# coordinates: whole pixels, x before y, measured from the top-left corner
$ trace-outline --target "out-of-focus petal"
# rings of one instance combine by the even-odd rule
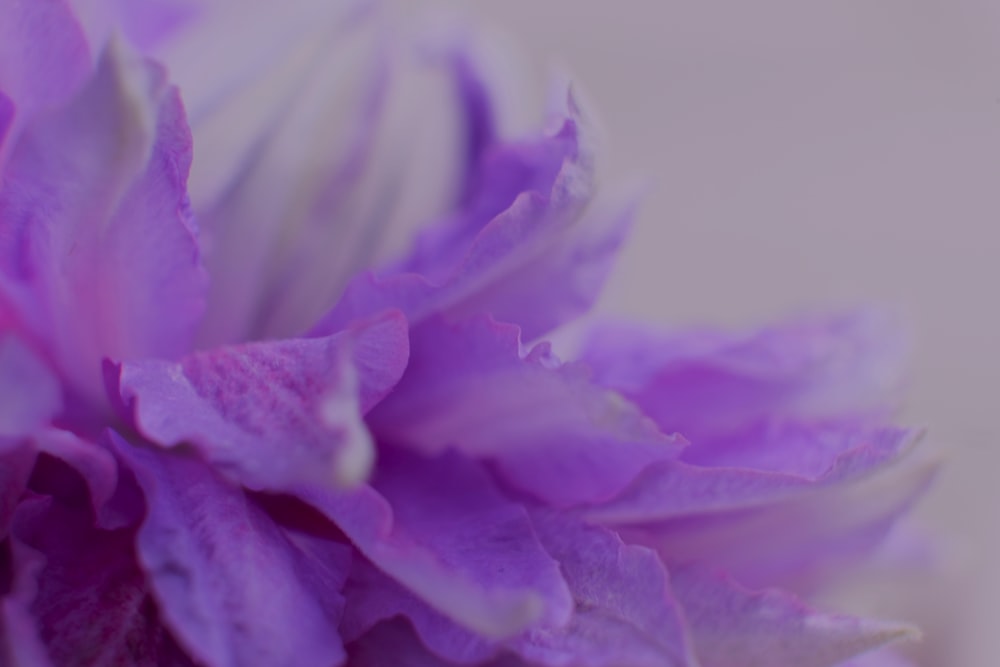
[[[63,407],[62,392],[57,379],[42,359],[17,336],[0,334],[0,423],[0,539],[6,538],[13,512],[27,487],[39,450],[30,437],[43,432]]]
[[[0,334],[0,402],[0,439],[14,439],[30,435],[46,426],[60,411],[63,403],[62,392],[59,382],[47,365],[36,353],[15,336]]]
[[[503,644],[494,638],[485,638],[464,626],[460,625],[432,607],[424,600],[366,560],[357,559],[352,566],[351,574],[344,589],[346,601],[344,617],[339,630],[346,644],[360,640],[364,644],[369,643],[371,633],[380,633],[379,626],[394,618],[405,618],[425,648],[416,652],[418,656],[428,651],[444,664],[480,664],[496,656]]]
[[[143,50],[165,64],[182,90],[199,150],[192,178],[192,196],[197,207],[208,206],[232,186],[259,147],[258,140],[274,130],[288,110],[289,100],[316,73],[309,67],[321,64],[310,58],[323,41],[345,39],[374,3],[369,0],[291,0],[279,6],[265,0],[146,0],[141,3],[125,0],[122,14],[130,36]],[[168,22],[161,21],[164,14],[171,15]]]
[[[367,477],[374,459],[373,443],[362,421],[362,411],[383,396],[402,374],[407,354],[406,323],[400,315],[392,313],[326,338],[254,343],[196,353],[177,363],[153,361],[126,363],[121,368],[119,387],[124,404],[130,407],[137,428],[147,439],[165,446],[191,445],[227,476],[254,490],[285,491],[302,485],[341,486],[355,484]]]
[[[912,449],[920,435],[919,431],[897,428],[863,428],[852,423],[800,424],[788,423],[755,434],[765,443],[752,442],[747,446],[765,453],[775,452],[776,465],[764,467],[705,467],[678,461],[651,466],[623,494],[588,511],[590,520],[609,525],[642,523],[752,509],[795,498],[816,489],[857,481],[896,462]],[[785,453],[789,456],[787,462],[780,456]]]
[[[379,236],[379,221],[364,213],[359,186],[369,167],[391,75],[385,40],[374,18],[357,19],[345,25],[341,17],[322,30],[315,25],[305,41],[290,51],[289,72],[276,72],[276,81],[266,77],[253,90],[257,95],[240,106],[253,109],[274,99],[295,101],[275,109],[270,124],[242,142],[251,152],[243,160],[226,189],[211,201],[196,200],[207,247],[207,262],[212,272],[211,303],[200,337],[201,346],[250,339],[283,337],[305,333],[332,305],[350,276],[364,266]],[[243,128],[234,125],[231,112],[211,117],[218,126],[207,139],[213,143]],[[257,88],[269,82],[273,86],[293,87],[283,95]],[[197,161],[191,188],[204,187]],[[194,124],[199,139],[205,122]]]
[[[533,625],[558,626],[568,619],[572,603],[558,567],[538,542],[525,509],[503,497],[480,467],[451,453],[429,460],[399,450],[383,453],[372,485],[349,494],[305,493],[303,498],[328,515],[372,563],[454,622],[490,639],[509,637]]]
[[[700,563],[725,569],[743,583],[753,586],[779,586],[810,593],[874,551],[895,524],[925,492],[939,468],[937,461],[916,459],[869,476],[789,495],[779,500],[742,509],[692,514],[658,522],[615,526],[626,540],[644,543],[656,548],[668,564]]]
[[[138,557],[149,579],[164,622],[193,657],[208,667],[228,667],[236,665],[327,667],[343,660],[343,648],[336,630],[342,602],[338,594],[339,582],[325,581],[267,515],[244,495],[242,490],[224,483],[202,462],[171,453],[139,449],[119,440],[115,444],[134,469],[147,499],[147,515],[138,536]]]
[[[34,437],[33,442],[38,453],[43,453],[57,458],[79,474],[86,486],[89,493],[91,506],[95,514],[99,514],[104,506],[114,495],[118,482],[118,471],[116,462],[112,454],[100,444],[82,439],[69,431],[53,428],[49,428]]]
[[[892,650],[879,650],[858,657],[840,665],[837,667],[917,667],[915,663],[904,657]]]
[[[429,651],[421,642],[411,627],[400,618],[381,623],[349,647],[349,659],[346,667],[384,667],[388,665],[395,667],[451,667],[457,663],[448,661]],[[530,667],[527,663],[512,655],[506,655],[478,664],[478,667]]]
[[[779,664],[800,667],[834,667],[855,656],[893,642],[913,639],[919,636],[918,630],[910,626],[825,613],[811,609],[792,596],[776,590],[754,593],[725,579],[697,569],[672,570],[672,588],[684,609],[701,667],[774,667]]]
[[[93,52],[86,31],[67,0],[4,0],[0,5],[0,94],[16,109],[19,116],[29,116],[35,112],[58,105],[71,97],[85,81],[93,66]],[[2,131],[0,131],[0,156],[3,155]]]
[[[202,310],[205,279],[187,206],[185,184],[191,149],[190,137],[176,92],[165,85],[163,73],[114,47],[107,49],[93,77],[76,97],[55,112],[41,116],[27,126],[11,152],[0,193],[0,271],[26,287],[44,310],[43,330],[36,332],[78,392],[102,402],[101,366],[102,358],[175,357],[189,347]]]
[[[738,434],[762,421],[860,416],[885,416],[895,400],[905,351],[893,322],[883,313],[865,310],[824,317],[805,318],[750,334],[732,334],[711,330],[663,334],[616,326],[596,330],[580,357],[594,369],[595,380],[621,392],[639,405],[667,432],[680,432],[694,444],[684,456],[693,462],[723,466],[730,462],[714,441]],[[745,464],[750,453],[740,452]]]
[[[129,39],[132,44],[145,53],[153,52],[160,56],[169,37],[178,37],[182,29],[197,30],[211,12],[212,7],[218,7],[230,3],[230,9],[236,5],[229,0],[145,0],[138,2],[131,0],[95,0],[71,0],[79,6],[84,5],[103,5],[108,9],[116,24],[116,28]],[[213,58],[211,62],[202,63],[204,67],[215,67],[217,62]],[[231,18],[238,18],[238,14],[232,13]]]
[[[0,540],[6,538],[16,509],[28,485],[37,456],[35,449],[30,443],[23,441],[5,441],[0,441]]]
[[[624,489],[651,463],[677,458],[679,442],[664,436],[635,407],[616,394],[589,382],[585,369],[571,364],[560,365],[543,344],[522,358],[517,326],[497,324],[484,317],[455,324],[434,318],[411,330],[411,363],[395,392],[369,416],[369,424],[378,438],[433,454],[452,447],[468,456],[492,462],[505,481],[521,491],[552,504],[566,505],[607,500]]]
[[[13,100],[0,90],[0,156],[4,155],[4,148],[7,137],[11,134],[16,110]],[[0,168],[2,168],[3,159],[0,159]]]
[[[45,564],[37,569],[37,589],[29,610],[37,624],[39,636],[47,648],[53,664],[110,665],[153,664],[177,667],[192,665],[161,626],[141,572],[133,556],[134,533],[128,530],[102,531],[91,528],[89,509],[72,509],[46,498],[23,502],[15,519],[14,536],[32,550],[22,552],[24,562],[20,562],[15,551],[15,572],[24,567],[36,567],[39,559]]]
[[[6,584],[9,576],[10,590],[0,590],[0,664],[16,667],[50,667],[51,663],[46,649],[39,636],[37,625],[30,611],[37,593],[37,581],[39,573],[44,567],[45,561],[41,555],[15,541],[4,541],[0,546],[3,554],[0,558],[0,575]],[[9,566],[13,571],[5,571]]]
[[[416,324],[436,313],[464,316],[488,313],[502,320],[523,325],[526,337],[533,339],[583,311],[595,297],[630,216],[630,209],[595,212],[593,218],[583,217],[592,192],[593,168],[585,122],[572,94],[567,93],[567,108],[555,132],[536,142],[500,144],[484,152],[479,168],[481,177],[471,188],[469,199],[454,215],[431,228],[419,239],[412,253],[382,276],[364,274],[351,281],[335,308],[316,326],[315,333],[335,330],[356,318],[386,307],[398,307]]]

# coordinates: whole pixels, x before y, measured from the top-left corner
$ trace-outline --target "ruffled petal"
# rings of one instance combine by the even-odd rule
[[[585,120],[571,93],[566,95],[567,108],[556,130],[540,141],[497,145],[484,152],[467,200],[455,214],[422,234],[411,254],[387,270],[382,278],[369,273],[353,279],[335,308],[315,327],[316,334],[333,330],[384,307],[399,307],[415,324],[436,313],[464,316],[487,313],[501,320],[521,324],[527,337],[532,340],[585,310],[595,297],[631,217],[631,207],[597,210],[591,218],[583,215],[592,193],[593,167]]]
[[[0,192],[0,271],[29,289],[46,314],[38,335],[76,389],[94,401],[104,401],[100,365],[103,358],[173,357],[188,349],[203,308],[205,277],[187,207],[185,185],[191,150],[190,137],[176,92],[166,86],[162,72],[125,54],[119,46],[107,49],[95,73],[80,93],[63,107],[30,123],[12,150]]]
[[[14,536],[31,549],[13,553],[15,573],[22,568],[37,568],[37,587],[29,610],[37,625],[39,635],[55,665],[77,664],[90,665],[154,664],[175,667],[192,665],[161,626],[146,587],[145,578],[133,557],[133,531],[102,531],[92,528],[89,510],[69,508],[49,499],[35,499],[21,504],[15,521]]]
[[[857,481],[891,466],[911,451],[921,435],[920,431],[898,428],[868,428],[844,423],[808,424],[787,423],[756,434],[764,443],[749,442],[747,448],[757,452],[774,454],[775,464],[764,467],[705,467],[677,461],[651,466],[624,492],[617,497],[587,511],[589,519],[607,525],[622,526],[748,510],[787,500],[791,501],[811,491]]]
[[[741,583],[753,586],[780,586],[806,592],[814,591],[874,552],[897,522],[925,492],[938,471],[938,461],[916,459],[891,469],[839,484],[821,485],[772,501],[737,509],[679,515],[673,519],[615,526],[626,540],[647,544],[657,549],[668,564],[700,563],[729,570]]]
[[[636,667],[692,667],[696,664],[680,608],[673,598],[666,573],[657,555],[647,548],[626,545],[613,533],[549,512],[533,513],[533,524],[546,550],[558,561],[574,600],[574,610],[569,622],[556,627],[532,628],[505,641],[487,641],[450,621],[372,568],[355,569],[345,591],[349,603],[342,629],[348,642],[370,631],[377,635],[389,632],[376,624],[400,615],[406,617],[423,645],[446,664],[478,664],[492,660],[551,667],[615,667],[625,664]],[[365,654],[373,653],[369,637],[360,637]]]
[[[148,439],[165,446],[191,445],[229,477],[254,490],[285,491],[302,485],[339,486],[354,484],[368,477],[374,456],[373,443],[361,419],[362,413],[388,391],[404,371],[407,355],[406,322],[397,314],[390,314],[341,333],[323,338],[248,344],[193,354],[179,363],[146,361],[123,364],[118,386],[124,403],[131,408],[137,429]]]
[[[337,591],[341,581],[329,581],[318,572],[269,517],[246,497],[244,492],[223,482],[200,461],[168,453],[139,449],[117,439],[118,451],[130,462],[147,499],[147,515],[138,536],[138,556],[149,579],[164,621],[194,658],[208,667],[228,667],[236,665],[327,667],[343,660],[343,648],[336,630],[342,602]]]
[[[395,392],[369,416],[369,424],[378,438],[432,454],[453,447],[469,456],[490,461],[505,481],[519,490],[558,506],[607,500],[626,487],[648,464],[676,458],[680,443],[664,436],[632,405],[617,395],[589,382],[585,369],[571,364],[562,365],[541,345],[522,358],[518,327],[497,324],[483,317],[452,324],[435,318],[411,330],[411,364]]]
[[[773,667],[777,665],[793,665],[797,667],[832,667],[858,655],[896,641],[911,640],[919,636],[918,630],[910,626],[819,612],[808,607],[792,596],[775,590],[754,593],[720,577],[695,569],[672,570],[672,584],[675,595],[683,607],[702,667]]]
[[[624,664],[637,667],[695,667],[698,663],[694,656],[681,609],[674,597],[666,571],[656,554],[649,549],[625,544],[611,531],[585,525],[554,513],[535,513],[533,520],[543,545],[559,563],[574,597],[575,611],[567,627],[550,633],[528,633],[512,645],[512,649],[529,663],[554,667],[571,664],[587,667],[614,667]]]
[[[532,625],[558,626],[568,619],[572,603],[558,567],[540,545],[524,508],[503,498],[487,475],[476,465],[450,453],[429,461],[401,451],[388,451],[383,454],[372,485],[349,494],[303,493],[303,498],[329,516],[371,563],[452,621],[490,639],[511,636]]]
[[[730,448],[716,446],[716,441],[735,436],[763,421],[823,419],[853,416],[884,417],[892,406],[899,385],[905,347],[893,322],[882,313],[868,310],[821,317],[807,318],[749,334],[730,334],[712,330],[660,334],[624,327],[606,327],[595,332],[580,355],[594,370],[595,380],[630,397],[667,432],[680,432],[694,444],[685,454],[689,461],[711,465],[728,465]],[[742,450],[742,464],[748,464],[752,454]]]

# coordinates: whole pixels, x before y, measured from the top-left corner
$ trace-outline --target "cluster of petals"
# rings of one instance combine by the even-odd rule
[[[401,46],[378,6],[353,2],[210,0],[0,0],[0,663],[25,666],[198,665],[209,667],[426,667],[455,665],[574,667],[895,667],[906,663],[888,646],[916,634],[908,625],[823,611],[810,602],[874,552],[927,486],[935,469],[907,457],[919,433],[889,424],[899,383],[900,347],[885,319],[869,311],[803,318],[758,331],[652,330],[613,322],[589,329],[574,361],[562,361],[544,337],[589,310],[630,228],[633,200],[596,197],[593,130],[572,89],[560,87],[541,130],[513,135],[503,130],[504,93],[465,39],[414,52]],[[413,68],[437,76],[431,105],[401,102],[396,92]],[[430,151],[413,149],[430,126],[446,128]],[[408,249],[388,248],[407,226],[421,228]]]

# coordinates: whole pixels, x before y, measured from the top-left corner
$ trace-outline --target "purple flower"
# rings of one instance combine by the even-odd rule
[[[411,49],[376,6],[291,0],[281,6],[241,2],[0,0],[0,632],[4,665],[413,666],[445,665],[580,667],[892,667],[903,660],[880,647],[915,635],[911,626],[819,611],[808,605],[875,549],[928,485],[935,467],[907,457],[918,433],[888,425],[898,388],[901,349],[888,322],[870,311],[804,319],[746,335],[703,330],[656,332],[615,324],[592,330],[576,361],[561,361],[544,337],[590,308],[628,231],[634,202],[595,196],[594,147],[587,115],[570,89],[560,88],[545,131],[515,137],[504,129],[503,96],[477,51],[459,37],[425,50]],[[423,222],[409,251],[391,241]]]

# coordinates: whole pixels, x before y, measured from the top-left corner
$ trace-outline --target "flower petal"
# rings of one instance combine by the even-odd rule
[[[940,468],[937,461],[915,459],[878,474],[789,495],[776,501],[746,508],[681,516],[663,521],[616,526],[626,541],[642,543],[655,547],[668,564],[700,563],[729,570],[741,583],[753,586],[779,586],[810,593],[860,559],[869,555],[882,543],[889,531],[924,493]]]
[[[221,481],[204,463],[173,454],[136,448],[119,439],[115,441],[120,453],[129,461],[147,498],[147,515],[138,536],[138,553],[164,620],[195,659],[209,667],[248,665],[283,667],[290,665],[326,667],[343,660],[343,649],[336,631],[341,605],[336,582],[324,581],[301,553],[265,513],[248,499],[243,491]]]
[[[250,104],[251,108],[275,98],[284,101],[260,136],[246,138],[244,144],[253,149],[226,190],[211,202],[200,201],[201,220],[209,248],[208,261],[213,277],[211,303],[200,337],[201,346],[255,339],[303,335],[332,305],[350,276],[366,264],[378,235],[377,222],[364,208],[360,184],[368,169],[386,98],[389,75],[385,44],[377,21],[363,18],[345,25],[343,17],[332,19],[324,30],[315,25],[307,40],[283,59],[302,61],[289,72],[273,72],[280,78],[259,92]],[[218,113],[195,126],[200,139],[212,124],[208,148],[234,132],[233,113]],[[282,97],[273,89],[295,85]],[[202,182],[196,172],[192,188]]]
[[[535,338],[583,311],[594,299],[631,216],[631,208],[598,211],[591,219],[582,215],[592,193],[592,159],[584,120],[572,94],[567,94],[567,110],[555,132],[536,142],[503,144],[485,152],[468,201],[454,214],[423,234],[408,257],[389,269],[385,278],[368,274],[357,277],[348,286],[340,301],[315,328],[316,333],[332,331],[357,318],[386,307],[399,307],[415,324],[438,312],[461,316],[487,313],[505,321],[524,325],[527,338]]]
[[[0,571],[0,577],[10,577],[10,591],[4,590],[0,605],[0,664],[27,667],[50,667],[51,663],[46,649],[39,636],[37,625],[29,610],[37,594],[37,578],[45,563],[45,558],[16,541],[4,541],[0,546],[3,554],[1,567],[6,570],[8,565],[13,571]]]
[[[369,560],[447,618],[486,637],[499,638],[512,635],[533,624],[556,625],[566,621],[572,604],[556,563],[542,550],[523,507],[504,499],[480,467],[451,453],[430,461],[402,451],[384,451],[372,485],[348,494],[306,492],[301,496],[333,520]]]
[[[911,626],[874,621],[819,612],[808,608],[795,598],[779,591],[751,592],[728,581],[699,570],[672,570],[673,591],[684,608],[702,667],[773,667],[777,665],[793,665],[797,667],[831,667],[862,653],[892,642],[916,638],[920,634]]]
[[[66,0],[39,0],[35,2],[5,2],[0,5],[0,92],[17,105],[19,113],[31,113],[49,107],[55,106],[69,98],[84,82],[92,67],[92,56],[86,33]]]
[[[403,619],[396,619],[378,624],[375,628],[349,647],[349,660],[346,667],[384,667],[388,665],[395,667],[450,667],[456,664],[434,654],[423,645],[412,628]],[[506,655],[487,662],[478,663],[478,667],[530,667],[515,656]]]
[[[14,536],[37,554],[21,550],[23,562],[15,558],[14,568],[30,567],[40,555],[44,563],[37,574],[37,591],[31,603],[30,611],[38,626],[39,635],[46,646],[55,665],[76,664],[95,665],[160,664],[175,667],[192,665],[160,625],[155,608],[147,593],[144,577],[133,557],[133,531],[102,531],[92,528],[89,510],[69,508],[47,498],[23,502],[15,521]]]
[[[44,361],[32,350],[16,337],[9,335],[0,338],[0,439],[25,437],[45,427],[62,409],[62,391],[58,381]]]
[[[0,489],[0,540],[7,538],[12,519],[30,480],[37,456],[35,449],[31,444],[24,441],[0,441]]]
[[[431,606],[423,599],[365,559],[356,559],[352,566],[351,573],[343,592],[346,599],[345,612],[339,630],[347,644],[360,640],[363,644],[371,633],[380,633],[380,626],[394,618],[405,618],[422,645],[417,655],[427,652],[433,653],[442,664],[480,664],[496,656],[501,644],[494,638],[486,638],[449,618]]]
[[[748,443],[747,447],[762,452],[774,452],[781,465],[758,468],[730,466],[724,467],[698,466],[679,461],[651,466],[623,493],[614,499],[588,510],[589,519],[607,525],[637,524],[751,509],[786,500],[792,500],[813,490],[858,481],[895,463],[912,450],[921,434],[917,431],[898,428],[865,428],[850,424],[801,424],[787,423],[758,434],[764,444]],[[782,460],[782,454],[795,464]]]
[[[106,503],[112,498],[118,485],[118,471],[117,464],[113,456],[103,445],[85,440],[68,431],[54,428],[49,428],[35,436],[33,440],[37,452],[47,454],[58,459],[74,470],[83,480],[89,492],[90,504],[96,515],[100,514]]]
[[[715,465],[728,465],[728,457],[716,452],[715,440],[740,433],[762,421],[840,418],[854,416],[885,416],[899,383],[903,352],[897,328],[884,314],[868,310],[795,321],[741,336],[709,330],[662,335],[624,327],[606,327],[595,332],[581,356],[594,370],[595,380],[622,393],[634,401],[667,432],[680,432],[694,444],[685,454],[691,462]]]
[[[393,394],[369,415],[369,425],[379,439],[434,454],[452,446],[469,456],[490,461],[509,485],[550,503],[564,505],[607,500],[625,488],[648,464],[676,458],[680,443],[662,435],[648,419],[621,397],[589,382],[584,369],[570,364],[560,365],[543,345],[521,357],[518,328],[478,318],[453,324],[434,318],[411,331],[411,365]]]
[[[501,661],[505,658],[539,666],[615,667],[625,664],[636,667],[692,667],[696,665],[680,608],[671,595],[665,570],[656,554],[647,548],[626,545],[613,533],[549,512],[533,513],[533,523],[546,550],[558,561],[574,599],[574,611],[568,623],[553,627],[532,628],[504,641],[487,641],[448,620],[373,568],[364,566],[354,571],[345,592],[349,601],[342,630],[348,642],[368,631],[383,633],[376,624],[400,615],[408,619],[423,644],[446,664],[477,664],[496,658]]]
[[[15,116],[16,108],[12,99],[0,91],[0,168],[2,168],[5,142],[7,138],[12,132],[12,128]]]
[[[578,664],[582,667],[613,667],[624,664],[637,667],[695,667],[698,663],[694,657],[681,609],[674,597],[665,569],[655,553],[642,547],[624,544],[615,534],[600,528],[587,526],[554,513],[537,513],[532,517],[543,545],[559,563],[574,597],[575,611],[570,623],[564,628],[550,633],[527,633],[511,647],[530,664],[556,665]]]
[[[874,652],[868,653],[840,665],[837,667],[917,667],[914,663],[891,650],[880,650]]]
[[[324,338],[249,344],[197,353],[178,363],[147,361],[123,364],[119,387],[124,404],[131,406],[137,428],[151,441],[170,447],[188,443],[230,477],[255,490],[284,491],[302,484],[347,485],[366,479],[375,454],[360,414],[390,389],[406,365],[406,322],[397,314],[389,314],[350,330]]]
[[[118,45],[106,51],[93,78],[67,105],[29,124],[10,155],[0,193],[0,271],[32,289],[35,301],[45,305],[46,321],[38,334],[79,392],[102,403],[101,364],[103,358],[175,357],[189,346],[202,309],[205,281],[186,201],[185,184],[192,146],[176,91],[167,88],[161,71],[128,57]]]
[[[199,150],[192,173],[192,199],[199,210],[215,203],[234,183],[259,147],[258,140],[279,126],[289,110],[289,100],[315,73],[309,66],[318,64],[309,57],[319,42],[349,37],[348,29],[357,27],[358,18],[374,4],[368,0],[338,0],[334,2],[291,0],[279,6],[264,2],[247,3],[241,0],[216,0],[192,2],[160,2],[127,3],[123,13],[133,39],[166,65],[182,90]],[[172,15],[166,26],[162,15]]]

